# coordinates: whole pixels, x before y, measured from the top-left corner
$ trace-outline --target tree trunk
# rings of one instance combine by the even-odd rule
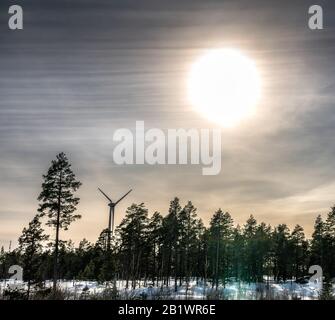
[[[177,292],[177,287],[178,275],[177,271],[178,273],[177,267],[179,263],[178,254],[177,248],[176,250],[175,248],[176,253],[175,251],[175,268],[174,272],[175,270],[174,281],[174,291]]]
[[[218,289],[218,285],[219,279],[218,281],[219,275],[219,249],[220,239],[218,239],[217,244],[216,260],[215,271],[215,285],[217,291]]]
[[[31,281],[29,278],[27,285],[28,289],[27,287],[27,300],[29,300],[30,295]]]
[[[59,244],[59,226],[60,210],[58,210],[57,218],[56,235],[55,246],[54,261],[53,280],[53,291],[55,292],[57,287],[58,273],[58,262]]]
[[[58,263],[59,243],[59,235],[60,223],[61,203],[62,180],[62,174],[60,174],[59,188],[58,193],[58,203],[57,214],[56,233],[55,246],[54,261],[53,280],[53,292],[55,292],[57,288],[58,272]]]

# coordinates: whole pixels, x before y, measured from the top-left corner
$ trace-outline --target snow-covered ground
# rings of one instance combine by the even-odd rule
[[[174,283],[172,280],[169,287],[163,286],[156,287],[148,286],[144,286],[144,282],[137,282],[137,289],[126,289],[126,281],[115,281],[116,288],[111,284],[102,284],[95,281],[59,281],[59,286],[67,299],[76,299],[91,298],[102,299],[117,295],[118,299],[217,299],[240,300],[277,299],[300,299],[305,300],[318,299],[321,289],[320,284],[314,283],[298,284],[293,281],[288,281],[280,283],[258,283],[252,283],[232,282],[220,287],[217,291],[211,288],[211,284],[209,282],[206,287],[201,282],[191,281],[188,286],[188,291],[186,284],[177,288],[177,293],[174,289]],[[15,285],[19,288],[23,288],[27,285],[19,281],[9,280],[0,280],[0,295],[6,287]],[[52,282],[47,280],[46,287],[52,287]]]

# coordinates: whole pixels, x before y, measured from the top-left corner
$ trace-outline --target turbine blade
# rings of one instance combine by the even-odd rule
[[[111,203],[112,201],[99,187],[98,189]]]
[[[129,191],[117,201],[116,200],[115,206],[117,204],[127,196],[132,190],[132,189]]]

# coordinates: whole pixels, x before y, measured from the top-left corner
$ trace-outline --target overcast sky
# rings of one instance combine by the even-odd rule
[[[63,239],[71,237],[77,242],[85,237],[94,242],[101,230],[107,226],[108,208],[104,198],[96,191],[99,186],[115,199],[131,187],[135,189],[117,209],[116,223],[120,222],[126,207],[133,202],[145,202],[151,213],[156,210],[166,214],[170,199],[178,195],[183,203],[191,199],[206,223],[214,211],[219,207],[231,213],[236,223],[243,224],[251,213],[259,220],[273,224],[286,223],[291,227],[299,222],[309,235],[317,214],[326,214],[335,201],[335,107],[334,103],[335,81],[335,1],[205,0],[97,0],[55,1],[47,0],[17,1],[24,8],[24,31],[8,31],[8,1],[1,0],[0,14],[0,245],[7,245],[11,239],[14,246],[22,229],[36,213],[42,176],[57,153],[66,152],[78,177],[84,184],[79,192],[81,202],[78,211],[84,217],[61,235]],[[236,48],[255,61],[262,77],[263,91],[256,115],[235,127],[222,130],[222,170],[219,176],[201,176],[201,166],[115,166],[112,157],[113,147],[112,134],[118,127],[134,128],[136,120],[144,120],[147,128],[215,128],[219,127],[196,113],[186,99],[186,77],[194,60],[210,48]],[[311,31],[308,27],[308,7],[316,3],[323,6],[325,30]]]

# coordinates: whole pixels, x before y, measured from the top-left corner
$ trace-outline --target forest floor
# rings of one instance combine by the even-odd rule
[[[59,288],[63,299],[142,299],[155,300],[159,299],[174,300],[181,300],[194,299],[199,300],[214,299],[237,300],[289,300],[293,299],[306,300],[316,300],[319,298],[321,289],[319,284],[309,282],[305,284],[299,284],[293,281],[287,281],[279,283],[255,283],[233,282],[227,283],[225,286],[219,285],[218,290],[212,289],[210,282],[205,287],[203,282],[190,281],[188,285],[186,283],[177,287],[177,291],[175,291],[174,281],[171,281],[169,286],[160,286],[144,285],[144,282],[138,280],[136,289],[126,288],[126,281],[119,280],[114,283],[99,283],[95,281],[74,281],[59,281]],[[25,289],[26,284],[17,281],[9,280],[0,280],[0,296],[2,296],[2,292],[9,286],[15,285],[19,288]],[[52,281],[46,281],[45,287],[49,289],[52,285]],[[335,294],[335,287],[333,291]]]

